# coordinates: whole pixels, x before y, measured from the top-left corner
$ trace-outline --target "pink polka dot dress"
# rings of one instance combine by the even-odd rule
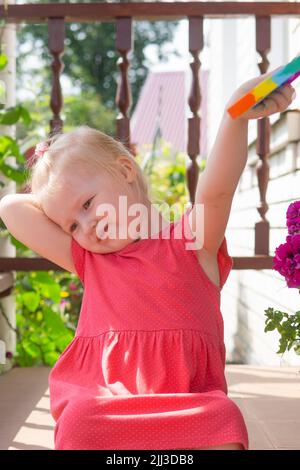
[[[218,253],[221,289],[212,282],[201,267],[195,250],[185,248],[194,240],[187,218],[191,205],[180,218],[164,227],[155,238],[144,238],[130,244],[117,252],[106,254],[93,253],[83,248],[72,238],[72,254],[77,272],[84,287],[80,314],[75,335],[50,372],[49,379],[51,412],[56,423],[54,437],[56,450],[133,450],[194,449],[240,442],[244,449],[248,449],[248,434],[241,411],[228,396],[224,372],[225,364],[225,348],[223,340],[223,321],[220,309],[220,292],[232,267],[232,259],[228,254],[225,236]]]

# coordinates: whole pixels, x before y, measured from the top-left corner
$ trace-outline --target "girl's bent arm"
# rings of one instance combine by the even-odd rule
[[[72,237],[63,231],[59,226],[49,219],[39,206],[33,194],[10,194],[3,197],[0,201],[0,215],[9,232],[18,240],[30,249],[41,256],[46,258],[70,272],[77,274],[72,257],[71,248]]]

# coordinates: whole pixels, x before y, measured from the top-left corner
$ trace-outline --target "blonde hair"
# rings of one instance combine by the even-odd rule
[[[135,158],[125,146],[122,142],[96,129],[92,128],[87,125],[82,125],[74,130],[67,133],[56,134],[47,140],[49,147],[42,157],[33,158],[29,164],[31,164],[29,176],[27,181],[32,193],[36,195],[38,199],[45,193],[48,195],[53,194],[61,187],[59,180],[59,175],[76,170],[80,174],[80,169],[105,170],[118,180],[122,184],[126,184],[120,174],[121,165],[117,161],[117,157],[124,156],[129,160],[136,172],[136,178],[135,182],[138,195],[151,200],[151,191],[149,187],[147,179]]]

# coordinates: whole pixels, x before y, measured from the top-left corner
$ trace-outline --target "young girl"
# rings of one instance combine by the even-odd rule
[[[291,102],[292,88],[289,84],[275,92],[259,106],[234,122],[225,112],[219,133],[205,170],[198,182],[195,204],[183,212],[180,218],[172,222],[165,220],[151,203],[148,186],[139,166],[128,150],[119,142],[95,129],[83,126],[70,133],[55,136],[50,142],[41,144],[36,149],[36,160],[31,170],[31,194],[6,195],[0,203],[0,215],[11,233],[35,252],[78,275],[85,289],[75,337],[63,352],[49,375],[51,413],[56,422],[54,449],[248,449],[248,437],[244,419],[237,405],[228,397],[225,376],[225,348],[223,340],[223,322],[220,310],[220,292],[232,268],[232,259],[229,255],[224,235],[232,198],[247,157],[247,123],[249,119],[259,118],[284,110]],[[204,240],[201,248],[187,250],[187,243],[198,238],[199,226],[196,222],[196,204],[204,204]],[[243,84],[232,97],[232,103],[266,76],[266,74]],[[140,203],[145,209],[135,232],[131,225],[136,218],[136,212],[129,209]]]

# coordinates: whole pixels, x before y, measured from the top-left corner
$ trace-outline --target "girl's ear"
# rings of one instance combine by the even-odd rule
[[[128,158],[124,156],[121,156],[117,159],[120,165],[120,169],[121,173],[124,177],[128,183],[132,183],[135,179],[136,173],[136,171],[131,163]]]

